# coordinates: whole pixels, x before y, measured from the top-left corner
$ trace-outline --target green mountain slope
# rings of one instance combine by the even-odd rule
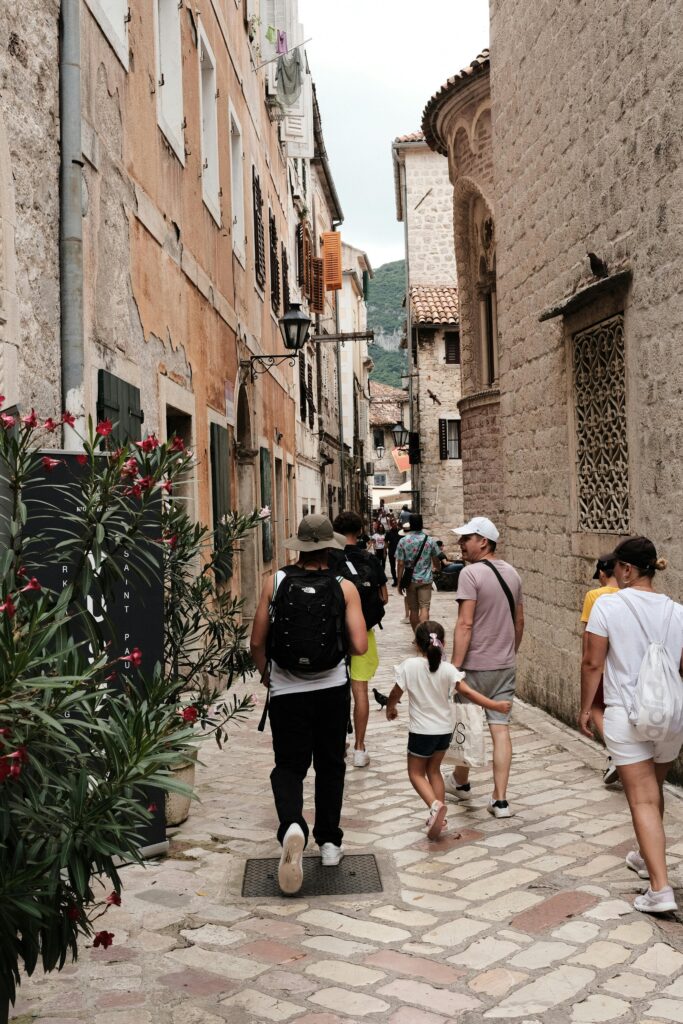
[[[406,362],[406,350],[390,351],[371,343],[368,347],[368,352],[375,365],[370,375],[370,379],[396,387],[401,387],[401,375],[405,372]]]
[[[405,262],[401,260],[383,265],[376,270],[373,278],[369,283],[369,290],[367,306],[368,312],[368,326],[377,333],[393,334],[402,330],[405,313],[403,302],[405,294]]]

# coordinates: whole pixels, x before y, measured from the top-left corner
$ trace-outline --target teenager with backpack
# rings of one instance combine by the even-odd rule
[[[269,712],[275,764],[270,776],[279,824],[277,836],[282,846],[278,877],[281,890],[290,895],[300,890],[303,880],[302,857],[309,831],[303,815],[303,782],[313,761],[315,773],[315,822],[312,835],[320,848],[323,867],[338,865],[343,855],[340,821],[345,777],[345,749],[349,712],[348,657],[367,652],[367,634],[358,589],[330,566],[329,552],[344,550],[345,538],[335,533],[327,516],[307,515],[300,522],[297,535],[285,541],[285,547],[299,552],[298,563],[280,569],[263,587],[251,632],[251,654],[269,692]]]
[[[380,625],[388,598],[386,573],[378,560],[371,552],[358,548],[358,538],[363,528],[361,516],[352,511],[344,511],[335,518],[333,525],[335,532],[344,536],[346,543],[343,556],[335,553],[332,558],[335,569],[358,589],[368,636],[367,652],[360,655],[352,655],[350,665],[351,685],[354,705],[353,710],[354,741],[353,767],[366,767],[371,760],[365,746],[365,738],[369,717],[368,684],[373,678],[379,666],[379,662],[374,627]]]
[[[578,724],[582,733],[592,738],[591,725],[595,696],[602,677],[605,708],[603,736],[609,754],[618,771],[628,801],[639,849],[626,854],[626,865],[644,879],[649,879],[649,888],[634,899],[634,909],[648,913],[664,913],[678,909],[668,878],[665,851],[663,783],[683,744],[683,606],[654,590],[652,583],[656,572],[666,568],[666,561],[658,557],[654,544],[643,536],[626,539],[607,557],[615,562],[613,573],[620,591],[598,597],[588,618],[581,676],[582,701]]]

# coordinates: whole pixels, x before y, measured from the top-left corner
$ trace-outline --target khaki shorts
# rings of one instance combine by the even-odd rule
[[[405,595],[408,609],[413,612],[417,612],[421,609],[425,608],[429,609],[431,601],[432,587],[431,583],[411,583],[409,585]]]
[[[498,670],[475,670],[465,669],[465,678],[467,683],[480,694],[492,700],[514,700],[516,676],[515,667],[510,667]],[[507,714],[490,709],[484,708],[487,722],[493,724],[509,724],[511,712]]]

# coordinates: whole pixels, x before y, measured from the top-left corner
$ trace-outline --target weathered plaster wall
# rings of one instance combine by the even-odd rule
[[[60,414],[59,299],[59,169],[58,0],[5,0],[0,6],[0,241],[0,309],[7,324],[0,325],[0,368],[2,391],[10,403],[21,400],[22,408],[36,407],[42,415]]]

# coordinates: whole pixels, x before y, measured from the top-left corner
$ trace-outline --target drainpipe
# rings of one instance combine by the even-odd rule
[[[341,362],[341,343],[338,339],[336,346],[338,416],[341,476],[340,485],[340,511],[346,510],[346,493],[344,469],[344,444],[343,401],[342,369]],[[340,334],[340,328],[339,291],[335,291],[335,333]]]
[[[62,0],[60,14],[60,131],[61,151],[60,184],[60,316],[62,403],[76,418],[75,429],[64,426],[64,448],[77,451],[82,445],[75,431],[85,434],[83,291],[82,171],[81,110],[81,57],[80,0]]]

